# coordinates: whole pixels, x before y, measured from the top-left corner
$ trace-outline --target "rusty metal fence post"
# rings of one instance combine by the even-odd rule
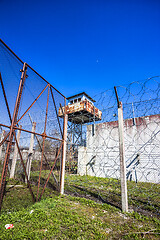
[[[60,183],[56,177],[60,177],[59,167],[56,166],[58,156],[62,156],[61,151],[63,145],[62,169],[64,170],[65,164],[66,139],[65,136],[67,133],[63,133],[63,131],[67,126],[67,116],[64,117],[64,129],[62,130],[63,122],[62,116],[59,116],[59,112],[57,108],[59,104],[64,106],[64,101],[66,105],[66,97],[61,93],[31,67],[26,63],[23,62],[0,38],[0,52],[3,47],[4,59],[11,58],[15,65],[11,70],[10,66],[3,67],[4,62],[0,55],[0,60],[2,64],[0,75],[0,80],[2,99],[5,103],[5,107],[0,110],[6,114],[8,114],[7,118],[1,119],[0,126],[2,129],[0,137],[1,138],[0,145],[0,161],[2,157],[3,165],[1,161],[2,169],[0,183],[0,209],[1,211],[4,194],[5,194],[6,182],[8,171],[9,160],[12,159],[12,170],[9,174],[12,179],[14,176],[17,158],[20,159],[23,169],[25,180],[32,196],[33,202],[40,200],[44,192],[51,174],[53,176],[56,186],[55,188],[60,192]],[[35,144],[35,152],[37,145],[40,149],[41,157],[39,173],[37,195],[35,200],[35,198],[29,179],[31,171],[38,171],[33,168],[31,169],[32,154],[33,152],[34,136],[37,141]],[[7,92],[3,83],[9,81],[12,76],[12,72],[14,67],[16,68],[14,72],[18,74],[19,70],[21,67],[21,78],[18,84],[18,92],[14,93],[11,88]],[[46,181],[39,198],[39,193],[41,190],[43,169],[43,158],[46,162],[44,166],[46,169],[46,164],[50,171],[46,180]],[[28,149],[29,141],[28,134],[31,134],[31,138],[28,158],[27,160],[24,155],[22,158],[23,149]],[[45,153],[45,144],[48,140],[50,144],[50,150],[52,151],[51,155]],[[12,108],[12,103],[10,106],[10,99],[16,97],[16,102],[14,106],[14,112],[11,114],[10,108]],[[38,122],[36,130],[34,129],[30,113],[33,114],[33,122]],[[21,167],[18,163],[18,170],[16,173],[16,178],[20,177]],[[29,114],[32,125],[32,131],[30,128],[30,122],[28,125],[28,119],[26,116],[27,112]],[[61,178],[61,186],[64,186],[64,175],[62,170]],[[60,146],[54,160],[55,146]],[[47,101],[47,105],[45,105],[46,90],[48,88]],[[5,131],[5,135],[3,136],[4,128],[10,129]],[[27,84],[29,84],[33,91],[30,91]],[[37,138],[41,136],[43,140],[41,145],[41,139]],[[9,124],[4,121],[10,120]],[[44,112],[46,112],[44,119],[43,117]],[[36,159],[36,164],[40,160]],[[4,81],[2,80],[2,76],[4,76]],[[7,77],[5,74],[8,70]],[[29,77],[28,81],[24,80]],[[21,137],[19,141],[20,134],[21,130]],[[35,110],[37,114],[34,116]],[[4,153],[4,146],[5,148],[5,156]],[[14,89],[16,92],[16,85]],[[36,88],[32,87],[36,85]],[[28,95],[28,89],[30,93]],[[23,93],[23,99],[21,98]],[[42,100],[44,104],[41,104]]]
[[[24,84],[26,77],[27,66],[25,62],[23,65],[23,67],[21,77],[21,78],[18,91],[15,105],[14,110],[14,111],[11,124],[9,136],[9,141],[7,147],[4,163],[2,172],[0,188],[0,211],[2,207],[2,205],[4,194],[6,182],[6,178],[7,174],[9,159],[11,150],[12,142],[14,134],[14,128],[16,124],[18,114],[21,98],[24,85]]]

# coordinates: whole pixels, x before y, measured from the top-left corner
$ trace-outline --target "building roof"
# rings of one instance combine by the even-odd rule
[[[79,97],[80,95],[84,95],[90,100],[93,102],[97,102],[89,96],[89,95],[84,92],[80,93],[69,97],[66,99],[69,100],[72,98]]]

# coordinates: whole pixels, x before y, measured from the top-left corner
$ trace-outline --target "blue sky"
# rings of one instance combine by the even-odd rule
[[[0,38],[24,61],[30,65],[67,97],[74,94],[84,91],[93,97],[98,93],[111,88],[115,85],[122,85],[134,81],[142,80],[153,76],[160,75],[160,1],[156,0],[133,1],[96,0],[54,0],[38,1],[0,0]]]

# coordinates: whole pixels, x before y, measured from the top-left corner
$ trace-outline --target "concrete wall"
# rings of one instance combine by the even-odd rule
[[[160,181],[160,115],[151,115],[153,116],[141,117],[133,119],[126,119],[124,122],[125,153],[125,158],[127,170],[127,179],[130,180],[145,182],[150,182],[159,183]],[[78,153],[78,173],[81,175],[89,174],[88,175],[100,177],[119,178],[120,176],[119,151],[119,145],[118,122],[117,121],[109,122],[97,124],[95,126],[94,136],[92,129],[92,125],[87,125],[87,143],[86,147],[80,147]]]

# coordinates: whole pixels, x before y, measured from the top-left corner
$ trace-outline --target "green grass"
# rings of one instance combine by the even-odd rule
[[[47,198],[26,208],[22,208],[17,211],[14,211],[10,213],[2,213],[0,217],[0,239],[76,239],[144,239],[143,236],[145,235],[145,239],[158,239],[160,231],[160,223],[157,219],[145,217],[136,213],[124,214],[119,210],[107,204],[103,204],[95,203],[94,201],[76,197],[68,196],[54,196],[51,198]],[[5,229],[5,224],[12,223],[15,228],[8,230]],[[147,232],[154,229],[153,234],[141,234],[135,232]]]
[[[24,183],[13,180],[9,180],[8,184],[20,184],[24,186],[22,187],[7,188],[7,193],[4,198],[2,211],[0,217],[0,239],[58,239],[133,239],[160,239],[160,222],[157,217],[154,216],[154,212],[159,208],[159,200],[157,196],[159,193],[159,185],[154,185],[141,183],[137,184],[130,182],[128,184],[128,189],[130,196],[129,202],[132,207],[136,205],[138,209],[144,207],[146,202],[151,202],[147,210],[149,214],[146,216],[138,212],[122,213],[121,210],[116,206],[120,206],[120,184],[118,180],[92,177],[86,176],[66,175],[65,182],[66,180],[65,189],[66,193],[70,193],[71,195],[58,196],[58,193],[49,188],[46,189],[41,202],[33,203],[29,190]],[[35,194],[37,189],[36,182],[38,177],[37,173],[33,173],[31,179],[34,184],[32,187]],[[10,223],[13,224],[15,228],[6,230],[5,225]],[[54,184],[52,177],[50,179],[50,187]],[[42,173],[42,179],[46,175],[46,171]],[[43,190],[41,185],[40,192]],[[108,200],[108,204],[104,202]],[[152,212],[153,216],[151,217]]]
[[[66,175],[66,192],[78,194],[76,195],[81,196],[87,197],[86,196],[96,199],[96,198],[103,202],[109,203],[117,207],[121,208],[121,194],[120,181],[116,179],[109,178],[105,178],[86,176]],[[129,205],[130,209],[134,210],[148,214],[156,215],[160,214],[160,184],[144,183],[138,183],[127,181],[128,189],[128,195]]]

